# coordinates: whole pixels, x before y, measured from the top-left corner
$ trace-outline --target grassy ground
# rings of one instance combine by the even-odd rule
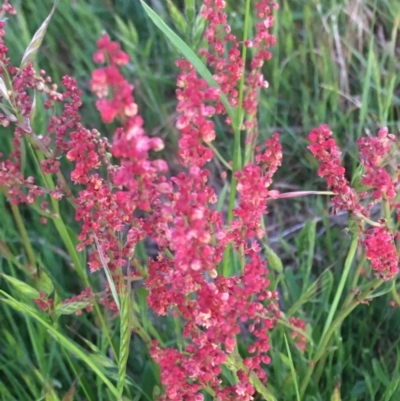
[[[328,123],[345,151],[345,162],[350,171],[355,168],[357,158],[355,142],[363,134],[374,133],[378,126],[386,125],[397,135],[400,127],[399,56],[400,3],[396,0],[281,0],[274,30],[279,41],[264,72],[271,85],[261,99],[260,122],[262,138],[268,138],[274,130],[280,132],[284,149],[284,161],[274,185],[281,190],[325,189],[325,183],[316,178],[317,165],[306,148],[308,131],[322,122]],[[57,83],[64,74],[75,76],[84,92],[83,118],[87,126],[100,127],[108,137],[113,133],[110,127],[101,126],[89,88],[90,73],[95,66],[91,59],[97,39],[104,29],[120,42],[133,59],[128,71],[148,132],[162,136],[168,144],[166,155],[171,155],[177,140],[174,126],[175,50],[144,14],[139,2],[124,0],[99,0],[71,1],[61,0],[44,40],[37,62]],[[44,324],[26,310],[22,314],[7,304],[0,303],[0,400],[113,400],[95,366],[111,381],[118,377],[118,367],[107,337],[111,336],[114,349],[119,349],[119,329],[108,315],[102,328],[95,316],[65,316],[55,325]],[[305,198],[300,200],[271,203],[268,230],[271,244],[284,263],[285,275],[282,279],[282,304],[286,312],[295,304],[298,314],[308,322],[307,329],[311,342],[318,343],[328,311],[343,270],[344,260],[351,238],[342,231],[347,219],[329,217],[327,199]],[[367,305],[361,305],[335,334],[323,370],[315,372],[319,383],[309,387],[304,400],[329,400],[340,383],[342,400],[400,400],[400,376],[399,311],[389,307],[390,295],[385,295]],[[63,297],[78,293],[82,285],[69,266],[70,258],[52,225],[42,226],[31,210],[20,208],[37,259]],[[308,361],[293,346],[288,359],[283,333],[286,328],[278,326],[273,335],[272,363],[269,369],[269,383],[277,400],[295,400],[295,387],[290,368],[290,359],[300,376],[304,375]],[[52,1],[14,1],[19,14],[7,28],[12,61],[19,59],[34,33],[48,14]],[[131,343],[127,372],[129,378],[127,400],[151,400],[159,385],[158,369],[150,362],[142,343],[135,336]],[[21,261],[26,257],[19,232],[4,197],[0,194],[0,238]],[[148,2],[169,25],[179,31],[165,2],[154,0]],[[228,1],[234,28],[241,29],[242,1]],[[6,258],[0,258],[0,271],[24,280],[23,275]],[[231,155],[232,139],[221,128],[218,139],[225,156]],[[171,342],[175,328],[171,322],[166,322],[161,331],[162,341]],[[69,208],[64,206],[67,217],[66,225],[76,232],[78,227]],[[147,312],[143,292],[137,294],[141,315]],[[18,299],[17,292],[2,279],[0,286]],[[1,153],[10,146],[4,135],[0,147]],[[190,40],[190,32],[180,32],[186,40]],[[93,277],[93,286],[98,285],[99,277]]]

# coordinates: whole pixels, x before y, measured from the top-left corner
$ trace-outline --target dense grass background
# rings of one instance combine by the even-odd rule
[[[400,114],[399,69],[399,51],[400,3],[396,0],[282,0],[276,16],[275,30],[278,40],[273,59],[266,65],[265,74],[271,85],[261,99],[260,126],[262,139],[280,131],[284,149],[284,161],[274,185],[282,191],[324,188],[324,183],[316,175],[317,165],[306,148],[308,130],[323,122],[329,123],[345,153],[345,161],[350,173],[357,163],[356,140],[363,134],[373,133],[380,125],[386,125],[398,135]],[[104,29],[121,43],[133,60],[125,72],[135,86],[135,95],[150,135],[159,135],[167,141],[166,156],[172,164],[177,135],[174,126],[174,97],[176,70],[174,62],[178,55],[170,44],[145,15],[138,1],[126,0],[61,1],[49,27],[36,63],[58,82],[65,73],[75,77],[84,91],[82,114],[86,126],[100,128],[105,136],[112,136],[112,128],[101,125],[89,87],[90,74],[95,67],[92,58],[96,41]],[[102,380],[82,363],[82,358],[69,352],[64,339],[71,339],[80,346],[79,350],[104,371],[111,381],[118,375],[118,368],[104,331],[93,316],[65,316],[51,329],[0,302],[0,400],[113,400]],[[308,321],[308,334],[317,342],[340,276],[350,237],[342,231],[346,224],[346,216],[330,217],[327,199],[308,198],[286,202],[271,202],[267,230],[271,244],[283,262],[285,276],[278,275],[282,285],[282,304],[285,311],[295,304],[298,309],[297,314]],[[340,383],[342,400],[400,400],[400,380],[399,311],[389,307],[390,295],[384,295],[367,306],[359,306],[335,337],[323,371],[317,372],[320,384],[309,387],[305,400],[329,400]],[[70,258],[51,223],[43,227],[31,209],[20,208],[37,260],[52,280],[60,296],[67,297],[78,293],[83,287],[76,274],[69,266]],[[17,63],[34,33],[49,13],[53,1],[13,0],[19,14],[8,22],[7,37],[11,59]],[[128,362],[129,383],[126,400],[151,400],[159,385],[158,370],[150,361],[141,341],[133,336]],[[272,364],[269,369],[269,382],[278,400],[295,400],[295,389],[284,341],[285,327],[278,326],[273,335]],[[0,194],[0,238],[21,262],[27,258],[16,225],[4,196]],[[190,44],[196,38],[192,31],[179,23],[165,0],[149,0],[148,4]],[[242,28],[243,1],[228,1],[233,26],[239,33]],[[171,321],[158,322],[161,339],[167,343],[173,341],[175,328]],[[220,128],[218,142],[223,153],[229,159],[232,143],[231,136]],[[0,271],[23,279],[27,278],[4,256],[0,261]],[[307,358],[291,347],[295,369],[300,376],[307,366]],[[119,328],[108,315],[105,322],[115,348],[119,348]],[[75,232],[79,231],[69,206],[62,205],[66,223]],[[146,314],[145,293],[138,291],[139,314]],[[0,152],[8,152],[10,138],[3,129]],[[21,300],[21,295],[2,280],[0,287]],[[100,277],[92,277],[93,286],[99,288]],[[60,331],[63,339],[57,338],[52,330]],[[175,5],[182,10],[182,2],[175,1]],[[320,277],[311,289],[308,284]],[[33,168],[28,159],[25,169]]]

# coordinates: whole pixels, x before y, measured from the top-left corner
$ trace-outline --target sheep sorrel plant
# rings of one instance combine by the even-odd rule
[[[320,165],[318,176],[325,178],[330,191],[299,191],[283,193],[271,188],[275,174],[282,163],[282,149],[277,132],[260,145],[257,114],[262,93],[269,87],[262,70],[277,40],[273,34],[275,2],[246,0],[244,26],[230,25],[225,0],[204,0],[197,17],[188,12],[195,9],[193,1],[184,2],[193,25],[192,37],[203,35],[197,54],[143,1],[144,11],[185,58],[178,59],[175,130],[179,137],[177,160],[172,173],[162,138],[147,134],[132,84],[124,77],[131,58],[106,32],[101,35],[93,59],[97,66],[89,83],[103,124],[117,124],[111,139],[81,123],[82,92],[73,78],[64,75],[60,87],[42,70],[35,70],[35,57],[57,5],[34,36],[18,67],[10,61],[5,41],[6,15],[17,13],[6,0],[1,7],[0,88],[4,149],[0,166],[2,201],[13,222],[12,241],[7,227],[3,226],[0,253],[3,258],[1,299],[9,325],[18,324],[28,337],[26,371],[0,370],[4,399],[33,399],[70,400],[306,400],[341,399],[340,384],[346,368],[336,362],[343,322],[358,306],[390,292],[393,305],[400,305],[395,279],[398,272],[397,228],[398,198],[398,168],[394,164],[397,138],[386,129],[358,141],[360,166],[351,182],[346,178],[340,150],[328,126],[322,125],[309,133],[309,149]],[[338,258],[338,284],[333,286],[334,278],[329,265],[319,269],[320,261],[313,257],[317,239],[315,222],[305,226],[293,252],[305,263],[296,268],[285,263],[272,248],[267,235],[267,205],[306,195],[332,196],[333,213],[348,212],[348,227],[343,233],[347,256]],[[225,147],[232,150],[232,161],[226,159],[217,133],[224,130],[230,139]],[[171,2],[171,14],[178,23],[186,19]],[[5,347],[11,347],[10,330],[4,329]],[[37,244],[44,232],[49,233],[42,248]],[[215,163],[227,170],[218,176],[214,170]],[[395,393],[397,385],[384,392],[384,399]],[[20,373],[24,379],[17,386],[14,377]]]

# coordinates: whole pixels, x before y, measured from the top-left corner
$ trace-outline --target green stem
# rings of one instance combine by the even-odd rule
[[[398,293],[397,292],[396,286],[392,286],[394,287],[392,288],[391,292],[393,299],[396,303],[399,308],[400,306],[400,298]]]
[[[29,270],[30,274],[35,273],[36,265],[36,260],[32,246],[30,242],[29,237],[22,219],[18,206],[11,203],[11,209],[15,220],[17,225],[18,230],[20,234],[22,242],[26,251],[29,263]]]
[[[355,216],[359,218],[366,223],[374,227],[383,227],[383,225],[382,224],[372,220],[369,218],[360,213],[354,213]]]
[[[232,170],[232,166],[226,161],[215,146],[211,143],[207,143],[206,145],[212,149],[214,154],[220,161],[228,170]]]
[[[235,119],[232,123],[234,134],[234,140],[233,161],[232,172],[231,187],[228,212],[228,226],[233,218],[233,210],[235,205],[237,186],[237,181],[235,177],[235,173],[242,168],[241,145],[241,129],[243,122],[244,115],[243,104],[245,77],[245,67],[247,52],[247,47],[243,45],[241,57],[243,61],[243,71],[239,86],[238,104],[236,111]],[[250,22],[251,0],[246,0],[246,6],[243,41],[244,43],[248,38]],[[229,275],[231,246],[229,243],[225,250],[224,255],[222,273],[225,277]]]
[[[387,226],[389,229],[393,229],[392,228],[391,209],[389,200],[387,198],[386,194],[384,194],[383,201],[383,206],[384,214]]]
[[[176,337],[177,345],[180,352],[182,352],[184,349],[185,348],[182,333],[183,332],[181,323],[180,319],[179,314],[177,314],[173,316],[175,332]]]
[[[61,216],[59,212],[59,206],[58,202],[50,195],[50,201],[52,205],[54,212],[54,216],[52,219],[58,232],[60,235],[64,243],[71,258],[78,275],[87,286],[88,282],[86,273],[75,248]],[[38,169],[45,184],[48,189],[54,190],[55,186],[53,180],[51,176],[43,173],[40,166],[40,162],[46,160],[41,150],[37,149],[33,154],[34,154],[35,161],[38,166]],[[67,192],[63,186],[63,190],[65,193],[70,193],[69,187]],[[72,192],[71,195],[73,197]]]
[[[350,291],[354,291],[357,287],[358,282],[361,271],[364,266],[366,261],[366,257],[364,253],[358,264],[353,277],[350,288]]]
[[[358,245],[358,235],[354,235],[347,257],[345,263],[344,268],[334,299],[330,308],[329,312],[323,331],[321,341],[331,325],[333,319],[337,309],[340,299],[342,296],[343,292],[354,258]]]
[[[333,322],[323,337],[320,343],[317,351],[313,359],[310,363],[307,371],[302,383],[300,392],[303,399],[306,390],[310,381],[312,374],[316,365],[321,358],[324,354],[326,350],[327,346],[332,335],[340,326],[348,315],[361,303],[365,301],[376,289],[384,283],[384,280],[380,279],[374,279],[372,283],[347,306],[342,310]]]

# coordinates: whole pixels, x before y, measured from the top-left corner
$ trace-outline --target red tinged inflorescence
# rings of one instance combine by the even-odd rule
[[[196,392],[207,386],[213,389],[219,399],[247,399],[254,393],[254,389],[249,383],[243,388],[243,380],[237,387],[223,388],[220,381],[221,366],[236,349],[236,335],[240,333],[242,324],[246,324],[255,338],[250,352],[254,354],[245,361],[247,368],[264,378],[265,373],[261,367],[261,363],[268,363],[268,330],[272,328],[277,312],[274,304],[277,294],[268,290],[269,284],[265,262],[261,261],[258,254],[258,244],[245,249],[249,260],[244,267],[243,274],[237,277],[228,278],[218,275],[217,268],[221,261],[229,238],[238,242],[237,246],[246,242],[253,234],[248,235],[241,222],[237,222],[235,235],[228,233],[223,223],[222,214],[211,209],[210,205],[217,200],[215,192],[207,184],[208,172],[192,166],[187,176],[182,173],[172,180],[178,191],[168,194],[168,199],[153,212],[165,218],[153,221],[157,225],[154,231],[167,234],[160,238],[154,237],[160,247],[166,246],[174,252],[173,259],[160,255],[157,260],[150,261],[149,274],[146,285],[150,292],[148,299],[150,305],[159,315],[166,315],[170,310],[183,320],[183,334],[188,343],[183,354],[175,350],[161,348],[155,342],[152,351],[153,358],[160,363],[162,381],[166,388],[166,399],[191,399],[202,396]],[[264,301],[272,305],[266,308],[263,303]],[[170,222],[169,226],[164,225],[166,220]],[[242,371],[243,378],[248,376]],[[257,293],[257,299],[252,299]]]
[[[108,65],[102,68],[93,71],[91,84],[92,90],[99,98],[96,105],[101,114],[102,120],[106,123],[111,123],[115,118],[122,119],[126,116],[136,115],[138,110],[137,106],[134,101],[132,95],[133,86],[128,83],[120,72],[119,67],[128,64],[129,60],[129,56],[120,49],[120,45],[116,42],[111,41],[108,35],[104,34],[97,42],[98,49],[93,58],[95,62],[101,64],[108,63]],[[112,98],[107,98],[109,92],[112,92]]]
[[[202,401],[206,390],[217,400],[248,401],[254,398],[256,381],[266,382],[265,365],[269,364],[269,334],[280,317],[277,292],[271,290],[266,261],[261,256],[260,238],[264,235],[261,220],[267,212],[266,200],[278,197],[278,192],[270,189],[274,175],[283,160],[278,133],[265,142],[265,149],[254,146],[255,159],[233,174],[237,182],[238,200],[228,220],[215,208],[219,197],[209,182],[210,172],[203,167],[215,156],[209,145],[216,139],[215,118],[222,116],[228,124],[233,125],[220,96],[225,96],[231,107],[243,110],[243,125],[239,128],[247,133],[246,145],[254,145],[257,135],[257,114],[259,91],[269,86],[261,71],[265,61],[271,58],[270,48],[277,41],[271,32],[274,22],[272,12],[278,6],[270,0],[257,0],[254,9],[257,19],[253,37],[241,42],[232,32],[223,0],[205,0],[201,13],[207,24],[205,36],[208,46],[200,51],[211,70],[218,87],[211,87],[187,60],[176,61],[180,71],[177,80],[177,128],[180,134],[179,147],[180,173],[169,178],[167,162],[150,158],[150,152],[163,150],[164,144],[161,139],[148,136],[133,93],[134,88],[125,78],[120,70],[130,62],[129,56],[106,33],[98,40],[94,61],[102,66],[92,73],[91,88],[97,97],[96,106],[104,123],[115,123],[119,125],[110,141],[94,129],[90,130],[83,126],[79,112],[82,93],[73,79],[67,76],[62,79],[63,90],[59,90],[43,72],[36,76],[32,62],[16,69],[8,60],[6,47],[1,39],[4,35],[4,22],[0,22],[0,60],[12,83],[10,90],[0,94],[11,105],[9,114],[0,114],[0,125],[15,125],[13,147],[6,160],[0,162],[0,187],[6,188],[9,200],[14,203],[34,203],[38,197],[50,195],[57,201],[66,196],[75,209],[77,221],[81,223],[77,251],[90,250],[88,266],[94,272],[107,267],[118,288],[131,280],[142,279],[148,291],[147,303],[160,316],[173,315],[182,327],[180,348],[166,347],[155,341],[151,343],[151,355],[161,368],[161,380],[166,390],[161,400],[187,400]],[[388,218],[372,221],[371,208],[379,202],[384,202],[386,212],[400,209],[395,202],[398,186],[398,171],[391,175],[384,163],[396,138],[385,129],[380,130],[376,138],[363,138],[358,142],[364,174],[361,183],[372,190],[372,202],[362,205],[369,192],[358,193],[347,180],[341,162],[341,152],[328,126],[323,125],[309,133],[310,149],[320,163],[319,176],[324,177],[335,195],[332,200],[335,212],[347,209],[358,223],[362,244],[376,274],[388,280],[398,272],[397,239]],[[21,148],[24,135],[42,152],[41,168],[44,174],[56,175],[56,188],[40,188],[32,178],[21,174]],[[45,108],[51,110],[47,132],[40,137],[32,130],[33,90],[43,93]],[[159,251],[157,258],[149,260],[147,272],[135,256],[136,245],[145,239],[152,239]],[[63,303],[64,308],[79,306],[90,310],[97,296],[88,288]],[[291,316],[292,338],[303,353],[306,346],[305,321]],[[74,165],[69,178],[79,189],[74,196],[60,170],[62,156]],[[223,263],[233,250],[238,257],[238,272],[227,278]],[[117,314],[117,307],[107,286],[98,301]],[[225,385],[221,371],[225,364],[235,372],[236,385]],[[35,303],[50,314],[54,310],[53,300],[41,294]],[[238,352],[237,336],[244,333],[248,340],[246,357],[242,359]],[[0,13],[15,13],[8,2],[4,2]],[[253,57],[247,65],[243,55],[251,47]],[[48,201],[43,201],[41,209],[50,215]]]
[[[39,297],[40,298],[34,299],[35,304],[43,311],[45,312],[52,313],[54,308],[54,300],[47,297],[45,293],[44,292],[40,292]]]
[[[395,244],[393,235],[386,226],[381,227],[373,227],[365,232],[365,237],[362,242],[366,249],[366,256],[371,262],[372,267],[382,278],[391,279],[399,272],[399,259]]]
[[[385,157],[388,157],[393,144],[396,142],[396,137],[392,134],[390,134],[387,128],[382,128],[377,132],[377,137],[367,138],[359,138],[358,143],[361,163],[364,168],[364,174],[362,178],[362,182],[364,185],[373,189],[372,196],[375,201],[384,199],[394,199],[396,195],[396,183],[383,165]]]
[[[240,195],[240,200],[239,207],[235,209],[234,213],[241,221],[247,232],[247,236],[251,237],[255,236],[261,238],[264,233],[261,228],[261,217],[266,214],[266,199],[276,197],[277,191],[271,191],[267,188],[272,184],[272,177],[281,164],[282,156],[282,148],[279,142],[279,135],[275,133],[272,138],[266,141],[266,148],[264,152],[256,155],[256,164],[249,164],[244,167],[242,171],[235,172],[235,176],[238,181],[237,186],[237,190]]]
[[[329,187],[336,195],[332,198],[333,210],[335,214],[341,210],[346,210],[353,211],[359,208],[359,198],[356,192],[350,185],[345,176],[345,169],[341,164],[341,151],[337,145],[332,133],[327,125],[323,125],[311,131],[309,138],[311,145],[308,147],[320,163],[320,167],[318,171],[318,175],[325,178]]]
[[[385,167],[385,160],[396,140],[395,136],[389,133],[387,128],[380,129],[376,137],[368,138],[361,138],[358,142],[361,163],[364,173],[361,180],[362,184],[372,190],[372,201],[366,205],[362,205],[362,200],[367,198],[367,192],[357,193],[349,184],[345,176],[345,170],[341,163],[341,152],[328,126],[322,125],[309,133],[310,144],[309,148],[316,158],[320,162],[319,175],[325,178],[329,187],[335,194],[332,200],[335,213],[339,210],[346,210],[350,212],[358,224],[361,235],[361,244],[365,247],[367,259],[371,261],[371,267],[379,276],[387,280],[391,279],[399,272],[399,258],[395,243],[396,237],[391,228],[390,216],[385,215],[385,219],[374,222],[370,220],[370,213],[373,206],[380,202],[386,202],[385,209],[391,213],[397,206],[390,201],[395,198],[399,185],[397,170],[391,175]],[[372,224],[371,228],[365,227]]]
[[[186,167],[193,166],[202,167],[213,158],[213,151],[205,145],[214,141],[216,136],[214,123],[211,119],[214,115],[217,109],[212,105],[219,101],[220,91],[215,88],[210,88],[206,81],[198,77],[196,72],[189,62],[185,60],[179,60],[176,64],[183,71],[178,75],[176,96],[178,101],[177,110],[179,114],[176,125],[181,134],[179,142],[179,154],[181,163]]]
[[[238,85],[243,76],[245,67],[241,57],[240,44],[231,32],[224,9],[225,1],[205,1],[202,15],[209,23],[205,36],[210,48],[200,52],[214,71],[214,78],[221,89],[210,87],[197,73],[188,61],[181,60],[176,63],[181,70],[177,80],[178,117],[176,125],[181,134],[179,152],[181,164],[188,169],[188,173],[179,175],[171,180],[176,190],[164,184],[165,199],[152,211],[153,235],[161,250],[166,247],[174,253],[171,257],[161,256],[149,264],[149,274],[146,285],[149,290],[149,303],[161,316],[171,311],[183,322],[183,334],[187,344],[183,353],[153,344],[152,356],[161,365],[161,378],[166,390],[164,400],[203,400],[200,389],[211,388],[217,400],[251,400],[255,391],[250,381],[250,374],[255,374],[264,381],[266,377],[263,365],[269,363],[269,333],[280,313],[276,304],[277,293],[269,290],[266,263],[260,259],[258,239],[262,233],[260,220],[265,211],[266,199],[275,194],[268,190],[274,173],[281,163],[282,154],[278,135],[267,141],[265,152],[257,155],[255,164],[249,164],[236,173],[240,203],[234,211],[234,220],[226,228],[222,215],[210,208],[217,200],[217,196],[207,184],[208,172],[201,169],[213,156],[213,151],[206,145],[215,139],[215,128],[212,116],[227,113],[220,100],[221,92],[226,96],[232,106],[236,106],[239,94]],[[271,8],[275,7],[274,3],[259,2],[259,17],[264,19],[264,29],[258,27],[254,46],[259,48],[256,62],[250,66],[252,77],[245,86],[243,105],[249,119],[254,119],[256,111],[256,90],[267,85],[260,73],[263,58],[269,59],[270,55],[265,49],[274,43],[275,39],[267,32],[272,26]],[[244,328],[251,334],[253,341],[243,367],[237,367],[238,385],[223,387],[220,377],[221,366],[235,356],[236,337]],[[226,248],[231,242],[244,259],[241,275],[229,278],[220,276],[217,272]],[[227,44],[229,49],[227,58],[225,52]]]
[[[137,210],[148,211],[153,198],[157,196],[158,176],[167,171],[167,164],[161,160],[149,161],[148,154],[150,150],[158,151],[164,147],[161,138],[148,138],[143,127],[143,120],[138,114],[138,107],[132,94],[133,88],[120,73],[119,68],[129,62],[129,56],[121,50],[119,44],[110,40],[106,34],[98,41],[98,49],[93,60],[102,63],[108,62],[108,65],[93,72],[92,81],[92,88],[96,95],[101,98],[96,104],[105,123],[116,119],[123,125],[115,130],[112,146],[95,130],[89,131],[79,126],[77,130],[71,133],[67,158],[77,165],[71,175],[73,182],[85,185],[76,200],[78,206],[76,218],[83,222],[78,249],[82,250],[86,246],[95,244],[101,249],[90,254],[89,266],[93,272],[102,268],[104,263],[119,276],[118,270],[126,265],[132,257],[132,252],[136,244],[145,237],[141,220],[136,218],[133,213]],[[107,167],[108,179],[104,179],[97,171],[102,166]],[[111,163],[110,155],[120,159],[120,165],[116,166]],[[122,232],[128,231],[125,241],[121,242]],[[108,99],[103,97],[109,94]]]
[[[255,391],[251,378],[254,374],[264,381],[267,377],[263,366],[269,363],[269,333],[279,316],[276,291],[270,291],[266,262],[260,256],[261,215],[266,212],[265,203],[273,194],[269,189],[273,175],[280,164],[282,155],[277,135],[267,142],[265,152],[257,151],[256,164],[249,164],[235,174],[239,184],[240,201],[233,214],[234,220],[227,226],[223,215],[215,210],[217,195],[208,182],[210,173],[202,167],[213,158],[213,152],[207,145],[216,138],[213,116],[226,113],[219,98],[223,92],[233,107],[239,100],[238,85],[245,71],[240,49],[244,46],[256,48],[255,59],[251,65],[242,100],[247,119],[244,125],[249,131],[255,127],[258,89],[268,86],[260,72],[264,59],[270,59],[268,49],[276,41],[269,33],[273,20],[270,14],[274,4],[264,0],[257,3],[257,15],[262,21],[257,25],[255,38],[240,44],[230,30],[222,1],[205,1],[204,16],[210,24],[206,35],[210,48],[202,53],[215,72],[214,76],[221,89],[211,88],[186,60],[177,62],[182,71],[177,80],[178,117],[177,126],[181,134],[179,155],[184,170],[175,177],[166,178],[168,167],[164,161],[150,159],[149,152],[161,150],[164,145],[160,138],[151,138],[146,134],[133,93],[133,88],[119,70],[129,62],[129,56],[105,34],[99,39],[94,61],[103,65],[92,73],[91,88],[98,98],[96,105],[105,124],[117,121],[120,125],[110,142],[94,129],[90,130],[83,126],[79,112],[82,93],[75,80],[67,76],[62,79],[63,91],[59,89],[43,71],[37,77],[30,62],[21,71],[8,63],[7,50],[1,41],[0,57],[12,80],[13,90],[10,101],[14,109],[21,113],[23,118],[18,123],[12,115],[0,115],[0,121],[5,126],[16,123],[13,151],[1,166],[1,185],[9,190],[10,199],[15,202],[34,202],[36,197],[50,193],[57,201],[66,196],[76,210],[76,219],[82,224],[77,251],[90,250],[88,265],[92,273],[106,266],[118,285],[123,269],[139,263],[135,258],[135,246],[148,236],[157,244],[160,254],[156,260],[150,260],[148,270],[141,277],[149,291],[148,303],[160,315],[172,313],[182,321],[184,344],[182,351],[153,344],[151,353],[162,369],[161,375],[165,390],[164,400],[203,400],[202,390],[209,388],[219,400],[251,400]],[[23,135],[28,135],[43,153],[42,171],[57,176],[57,187],[51,190],[35,186],[33,178],[16,174],[20,169],[20,146]],[[240,366],[235,366],[238,384],[224,387],[221,377],[222,364],[235,364],[237,359],[237,337],[243,330],[251,340],[247,357]],[[30,123],[33,101],[32,94],[35,89],[44,94],[44,107],[52,111],[47,132],[41,137],[35,134]],[[228,246],[232,246],[243,258],[240,273],[232,277],[223,277],[218,272]],[[64,302],[64,308],[74,303],[90,309],[94,296],[89,287],[80,294]],[[79,188],[77,196],[73,194],[60,170],[62,156],[74,165],[69,179]],[[107,287],[100,301],[108,309],[117,310]],[[50,311],[52,300],[43,296],[35,302],[43,309]],[[224,55],[226,42],[229,48],[227,60]],[[143,272],[133,271],[135,280]],[[120,162],[117,166],[112,163],[112,156]],[[61,104],[61,112],[57,112],[56,104]]]

